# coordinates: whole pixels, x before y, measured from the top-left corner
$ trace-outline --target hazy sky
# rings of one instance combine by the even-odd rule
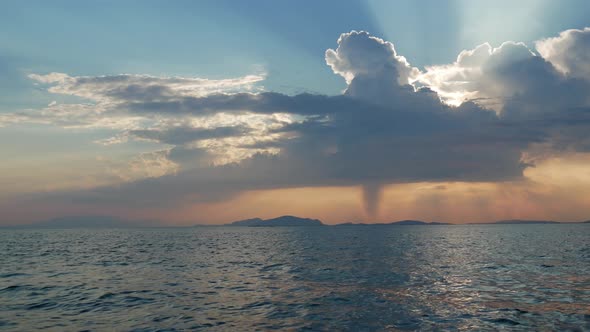
[[[0,224],[14,224],[67,215],[112,215],[136,219],[158,219],[169,224],[218,223],[257,216],[270,217],[287,214],[319,218],[329,223],[348,221],[388,221],[411,218],[435,221],[472,222],[518,218],[572,221],[590,219],[590,27],[590,3],[584,0],[552,1],[332,1],[33,1],[2,1],[0,14]]]

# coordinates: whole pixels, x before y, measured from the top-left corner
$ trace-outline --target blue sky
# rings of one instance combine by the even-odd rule
[[[65,72],[74,75],[102,75],[123,73],[220,78],[240,76],[265,71],[268,76],[264,84],[268,90],[290,93],[306,91],[331,94],[339,93],[346,85],[324,65],[323,53],[327,47],[333,47],[338,34],[352,30],[365,30],[395,43],[397,51],[418,67],[452,62],[460,51],[488,41],[495,46],[506,40],[530,42],[569,28],[581,28],[589,24],[587,14],[590,4],[582,0],[550,1],[541,0],[484,2],[478,1],[294,1],[290,2],[264,1],[50,1],[3,1],[0,17],[0,72],[4,78],[0,83],[3,89],[0,107],[4,110],[22,106],[36,100],[44,103],[48,100],[40,93],[35,93],[23,73]]]
[[[56,215],[84,211],[72,198],[89,196],[82,205],[91,211],[99,209],[130,216],[142,216],[142,210],[124,210],[99,202],[104,192],[123,191],[121,201],[139,202],[133,188],[144,188],[156,181],[189,210],[195,207],[185,201],[191,196],[217,220],[231,217],[213,211],[212,202],[227,202],[253,190],[287,190],[304,187],[352,187],[366,207],[350,212],[359,219],[376,218],[380,213],[367,211],[367,196],[376,201],[391,183],[429,183],[430,188],[453,187],[448,182],[498,183],[527,180],[513,190],[528,192],[531,180],[549,172],[562,160],[575,169],[589,157],[583,127],[554,128],[545,123],[565,123],[573,118],[584,124],[587,107],[588,40],[590,21],[590,2],[581,0],[470,1],[466,0],[270,1],[22,1],[3,1],[0,5],[0,152],[6,160],[0,168],[0,198],[21,202],[32,194]],[[286,160],[301,167],[293,170],[299,176],[279,176]],[[587,211],[575,206],[575,215],[555,210],[554,215],[576,218]],[[208,193],[184,189],[185,182],[207,187]],[[438,169],[406,163],[407,156],[432,165]],[[508,217],[531,216],[530,210],[515,209]],[[166,219],[175,208],[170,204],[157,212]],[[236,176],[234,184],[214,183],[229,176],[226,171]],[[256,167],[279,172],[258,175]],[[414,218],[417,210],[408,207],[406,218]],[[489,153],[495,154],[498,165],[490,166]],[[448,212],[431,218],[452,218],[454,213]],[[480,128],[486,135],[476,137],[472,128]],[[33,219],[16,208],[13,215]],[[475,150],[464,141],[475,140],[479,144]],[[460,185],[459,196],[472,189]],[[338,213],[322,210],[331,219]],[[540,192],[551,192],[547,187],[534,188]],[[189,220],[186,212],[175,220]],[[538,128],[524,120],[535,120]],[[248,183],[253,176],[261,182]],[[460,54],[465,61],[455,62]]]

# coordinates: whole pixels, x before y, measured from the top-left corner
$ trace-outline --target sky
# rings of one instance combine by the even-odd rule
[[[287,214],[321,219],[325,222],[383,222],[406,219],[462,223],[509,219],[535,219],[573,221],[590,220],[590,27],[590,3],[582,0],[469,1],[465,0],[351,1],[95,1],[2,1],[0,17],[0,225],[23,224],[56,217],[78,215],[107,215],[136,220],[156,220],[171,225],[214,224],[255,217],[269,218]]]

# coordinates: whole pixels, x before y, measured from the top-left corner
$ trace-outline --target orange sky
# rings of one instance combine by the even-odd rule
[[[23,216],[30,221],[41,220],[57,216],[96,214],[115,215],[133,219],[158,219],[169,225],[190,225],[198,223],[217,224],[254,217],[269,218],[287,214],[320,219],[325,223],[356,222],[385,222],[406,219],[415,219],[459,223],[488,221],[506,219],[534,219],[568,221],[590,220],[590,154],[577,154],[549,158],[525,170],[523,181],[491,183],[479,182],[461,182],[392,184],[384,187],[376,221],[368,218],[363,203],[361,187],[315,187],[249,191],[223,201],[165,208],[149,208],[143,209],[117,208],[106,211],[81,205],[71,206],[50,205],[37,207],[32,210],[24,203],[3,208],[8,213],[13,210],[15,215]],[[5,214],[4,224],[11,224],[10,215]],[[59,177],[52,180],[59,181]]]
[[[566,156],[551,158],[534,167],[527,167],[523,181],[495,183],[473,182],[424,183],[396,184],[386,186],[383,191],[377,220],[369,220],[363,206],[361,187],[337,187],[305,188],[251,191],[227,201],[190,206],[171,212],[164,212],[160,215],[171,222],[180,224],[203,223],[223,223],[235,220],[256,217],[269,218],[287,214],[321,219],[326,223],[353,222],[383,222],[406,219],[417,219],[429,221],[440,221],[457,223],[490,221],[504,219],[525,219],[575,221],[590,219],[590,154],[571,154]]]

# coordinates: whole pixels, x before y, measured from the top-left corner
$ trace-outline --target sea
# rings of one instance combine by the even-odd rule
[[[590,224],[535,225],[352,226],[322,227],[216,227],[105,229],[0,229],[0,331],[184,331],[188,330],[223,331],[590,331]]]

